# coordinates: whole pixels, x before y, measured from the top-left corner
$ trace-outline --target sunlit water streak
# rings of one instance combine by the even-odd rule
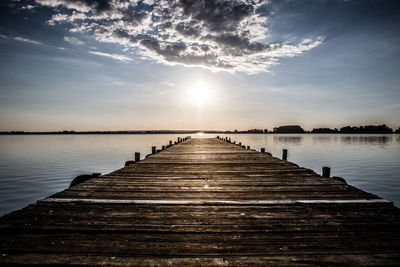
[[[151,146],[160,146],[167,144],[169,140],[176,140],[178,136],[186,136],[181,134],[168,135],[163,133],[158,135],[26,135],[18,136],[6,135],[0,136],[0,215],[20,208],[68,187],[73,178],[80,174],[96,172],[107,173],[123,167],[126,160],[133,159],[135,151],[141,152],[142,159],[146,154],[151,153]],[[400,207],[400,144],[399,135],[273,135],[251,134],[233,134],[224,136],[230,136],[233,141],[240,141],[244,144],[258,150],[263,147],[277,157],[281,157],[283,147],[289,150],[288,160],[321,173],[322,166],[329,166],[332,170],[332,175],[343,177],[350,184],[389,200],[394,201],[396,205]],[[193,137],[213,137],[217,135],[205,134],[201,136],[192,134]]]

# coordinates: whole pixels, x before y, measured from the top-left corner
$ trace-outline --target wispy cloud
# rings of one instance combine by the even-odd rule
[[[70,37],[66,36],[64,37],[64,41],[73,45],[86,46],[86,43],[74,37]]]
[[[71,32],[76,32],[92,34],[98,41],[119,44],[125,49],[133,49],[146,58],[169,64],[180,64],[190,66],[199,66],[214,70],[240,71],[250,73],[266,71],[272,66],[278,64],[280,58],[296,56],[317,46],[323,42],[323,38],[319,37],[314,39],[301,39],[297,42],[282,41],[276,42],[267,38],[268,30],[268,17],[260,10],[270,2],[266,0],[238,0],[234,1],[222,0],[180,0],[176,1],[160,0],[105,1],[101,0],[36,0],[37,4],[51,8],[54,13],[48,24],[68,23]],[[105,53],[108,57],[112,57],[122,61],[128,61],[126,56]]]
[[[43,45],[43,43],[38,41],[23,37],[17,36],[9,36],[1,34],[0,35],[1,38],[10,39],[21,42],[29,43],[37,45]]]
[[[90,54],[97,55],[99,56],[111,58],[117,60],[124,62],[130,62],[132,59],[123,55],[118,54],[114,54],[102,52],[96,51],[89,51]]]

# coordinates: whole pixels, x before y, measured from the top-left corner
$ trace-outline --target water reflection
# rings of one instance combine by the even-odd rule
[[[385,145],[392,141],[393,137],[392,135],[349,135],[345,136],[340,136],[340,141],[346,144],[351,145],[359,145],[359,144],[363,145],[367,144],[368,145]]]
[[[277,135],[279,136],[274,135],[273,137],[273,141],[276,142],[287,144],[301,145],[303,139],[303,136],[299,135],[300,136],[293,136]]]
[[[323,134],[325,135],[312,135],[312,139],[314,143],[329,143],[333,141],[331,140],[337,141],[337,136],[331,135],[327,135]]]

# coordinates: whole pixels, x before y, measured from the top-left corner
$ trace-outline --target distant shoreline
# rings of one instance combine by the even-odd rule
[[[398,133],[342,133],[338,132],[334,133],[318,133],[308,132],[278,133],[274,132],[262,133],[257,132],[237,131],[238,132],[230,131],[85,131],[79,132],[81,131],[55,132],[30,132],[12,131],[10,132],[0,132],[0,135],[119,135],[126,134],[124,135],[157,134],[196,134],[200,133],[207,134],[247,134],[270,135],[268,134],[277,135],[281,134],[288,135],[292,134],[311,135],[321,134],[325,135],[332,134],[361,135],[360,134],[366,135],[381,134],[379,135],[396,134],[400,134]]]
[[[396,134],[400,133],[400,128],[394,131],[393,129],[384,124],[380,125],[350,126],[346,126],[339,129],[337,128],[332,129],[330,128],[314,128],[310,131],[304,130],[300,125],[289,125],[274,127],[272,131],[266,129],[262,129],[234,130],[160,130],[131,130],[109,131],[75,131],[71,130],[53,131],[42,132],[14,131],[6,131],[0,132],[0,135],[67,135],[78,134],[82,135],[95,134],[193,134],[197,133],[214,134],[392,134],[392,133]]]

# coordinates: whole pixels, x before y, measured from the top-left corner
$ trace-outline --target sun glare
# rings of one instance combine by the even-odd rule
[[[191,85],[189,92],[191,100],[192,103],[196,103],[197,105],[202,106],[208,104],[212,101],[211,89],[209,85],[203,82],[198,82],[196,83]]]
[[[197,85],[193,88],[193,94],[197,102],[202,103],[207,100],[208,96],[208,88],[205,86],[201,84]]]

